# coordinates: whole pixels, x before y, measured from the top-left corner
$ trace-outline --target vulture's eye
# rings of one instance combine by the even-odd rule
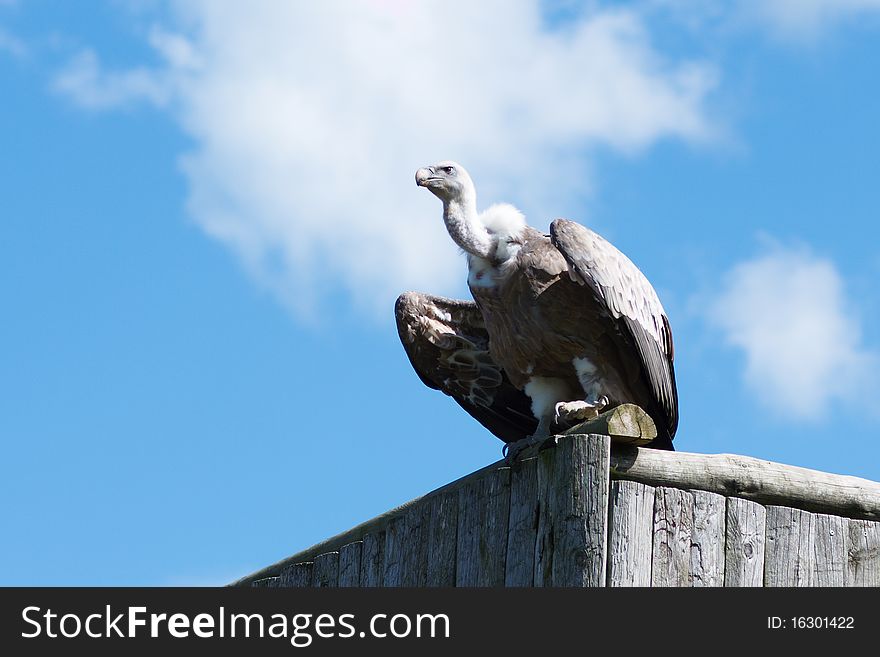
[[[443,171],[448,174],[451,175],[455,173],[455,169],[451,166],[443,167]]]

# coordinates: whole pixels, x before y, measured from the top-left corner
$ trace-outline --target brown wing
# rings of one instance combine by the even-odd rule
[[[449,395],[472,416],[497,437],[506,442],[512,442],[533,434],[538,423],[531,413],[531,402],[525,394],[513,386],[501,368],[493,361],[488,350],[488,337],[481,314],[475,303],[412,292],[407,292],[399,297],[395,305],[395,312],[399,336],[412,366],[424,384]]]
[[[656,292],[642,273],[626,256],[599,235],[575,222],[559,219],[551,223],[551,241],[562,254],[568,264],[572,278],[583,285],[604,304],[611,316],[618,321],[623,333],[631,343],[636,356],[658,412],[645,408],[652,416],[662,413],[662,417],[654,417],[663,439],[665,432],[669,449],[678,426],[678,398],[674,372],[672,335],[669,323]]]

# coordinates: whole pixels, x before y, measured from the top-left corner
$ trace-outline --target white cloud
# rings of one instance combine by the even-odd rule
[[[742,0],[745,9],[751,17],[764,23],[782,36],[797,38],[813,38],[844,21],[850,21],[874,14],[880,14],[880,0]]]
[[[804,420],[818,419],[830,412],[830,406],[837,401],[866,400],[876,409],[876,368],[880,361],[878,354],[862,345],[860,321],[847,297],[843,279],[832,262],[812,254],[805,249],[774,247],[769,252],[735,266],[726,275],[722,292],[708,309],[710,321],[723,331],[727,343],[743,351],[746,360],[745,381],[759,403],[783,416]]]
[[[532,223],[544,226],[553,214],[570,214],[570,201],[590,188],[585,148],[600,146],[634,154],[665,137],[702,142],[714,132],[705,115],[704,101],[715,82],[714,70],[705,64],[667,59],[652,46],[645,25],[634,11],[598,11],[552,31],[543,23],[538,0],[424,3],[383,0],[315,3],[194,1],[176,2],[175,22],[153,32],[152,43],[166,63],[158,68],[108,73],[86,52],[57,79],[56,86],[85,107],[103,108],[143,99],[169,109],[195,144],[182,163],[190,185],[189,209],[201,228],[236,251],[250,272],[294,309],[307,313],[322,290],[343,288],[364,306],[379,306],[385,313],[395,293],[411,287],[449,293],[461,290],[462,263],[442,228],[439,202],[413,184],[415,168],[445,158],[457,159],[472,171],[483,200],[513,200],[535,215]]]
[[[83,50],[54,78],[53,87],[57,92],[71,96],[80,106],[90,109],[102,109],[113,108],[141,101],[148,101],[158,105],[166,105],[170,97],[170,89],[163,77],[150,70],[144,68],[109,74],[102,70],[98,57],[92,50]]]

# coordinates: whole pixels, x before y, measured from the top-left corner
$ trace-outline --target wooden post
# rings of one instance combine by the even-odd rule
[[[359,541],[347,544],[340,549],[339,554],[339,566],[338,587],[356,587],[360,586],[362,541]]]
[[[312,586],[313,577],[312,576],[313,562],[302,562],[288,565],[279,573],[281,587],[308,587]]]
[[[655,491],[653,487],[630,481],[612,481],[611,486],[610,509],[608,586],[617,587],[651,586],[651,573],[654,502]]]
[[[774,586],[813,586],[813,559],[814,555],[813,534],[811,530],[812,513],[787,507],[775,506],[767,506],[767,516],[764,585],[769,587]]]
[[[460,490],[458,499],[456,586],[502,586],[504,582],[509,510],[510,472],[509,468],[499,468],[465,484]]]
[[[313,573],[312,586],[321,588],[330,587],[334,588],[338,586],[338,578],[339,556],[339,552],[331,552],[316,556],[313,566]]]
[[[511,470],[510,505],[506,562],[505,567],[505,587],[529,587],[533,585],[534,577],[535,548],[537,536],[539,507],[538,484],[538,459],[532,458],[521,462]]]
[[[563,587],[580,586],[604,586],[606,576],[607,530],[609,486],[609,460],[610,440],[608,436],[590,435],[574,435],[559,441],[556,449],[539,454],[538,473],[538,490],[543,502],[539,508],[538,536],[536,542],[535,585]]]
[[[366,534],[363,538],[361,554],[361,560],[360,587],[380,587],[384,585],[384,555],[385,531]]]
[[[691,491],[694,500],[693,511],[693,529],[691,549],[690,580],[692,587],[723,587],[725,555],[724,545],[725,533],[726,498],[720,495],[703,491]]]
[[[404,515],[404,536],[403,540],[404,550],[401,565],[401,573],[400,586],[409,587],[425,587],[427,582],[428,556],[428,546],[430,515],[430,505],[423,502],[409,508]]]
[[[389,587],[398,587],[402,585],[402,565],[406,548],[405,517],[399,516],[389,521],[385,532],[385,536],[382,586]]]
[[[762,505],[741,498],[729,497],[726,503],[725,553],[724,587],[763,587],[765,550],[766,510]]]
[[[846,586],[848,526],[846,518],[824,514],[813,514],[811,526],[815,551],[814,563],[813,586],[825,587],[830,586]]]
[[[670,586],[683,587],[690,586],[691,547],[693,532],[693,496],[687,491],[672,488],[660,487],[655,490],[654,527],[651,576],[652,586]]]
[[[455,585],[456,579],[456,558],[458,511],[458,493],[448,492],[434,496],[430,503],[430,527],[428,537],[427,564],[427,578],[426,585],[434,587],[450,587]]]
[[[533,577],[533,586],[538,587],[553,587],[552,573],[554,542],[552,518],[549,505],[549,491],[552,485],[554,475],[553,460],[554,452],[543,452],[535,459],[536,465],[536,477],[538,508],[533,562],[534,566]]]
[[[861,520],[853,520],[848,520],[846,580],[846,586],[880,586],[880,523]]]

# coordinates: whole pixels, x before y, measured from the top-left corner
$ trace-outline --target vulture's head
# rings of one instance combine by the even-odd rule
[[[417,185],[425,187],[444,202],[455,201],[462,201],[467,197],[472,197],[474,192],[474,185],[466,170],[457,163],[450,161],[444,161],[434,165],[418,169],[415,175]]]

